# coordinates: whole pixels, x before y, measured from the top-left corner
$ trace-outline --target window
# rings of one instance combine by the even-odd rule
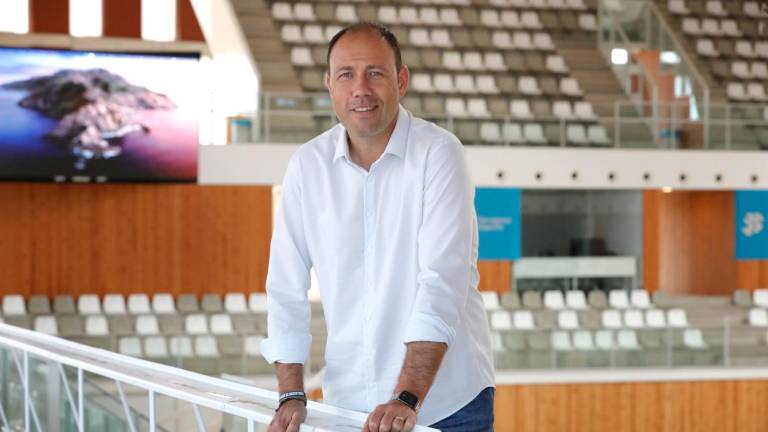
[[[177,25],[176,12],[176,0],[142,0],[141,5],[141,34],[143,39],[159,41],[172,41],[176,39],[176,29]]]
[[[77,37],[100,37],[103,33],[103,0],[70,0],[69,21],[70,35]]]
[[[29,33],[29,0],[3,0],[0,15],[0,32],[23,33]]]

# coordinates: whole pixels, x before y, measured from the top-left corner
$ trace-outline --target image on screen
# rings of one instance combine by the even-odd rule
[[[0,173],[0,180],[57,181],[86,178],[96,181],[195,181],[197,177],[199,103],[199,61],[197,56],[132,54],[0,47]]]

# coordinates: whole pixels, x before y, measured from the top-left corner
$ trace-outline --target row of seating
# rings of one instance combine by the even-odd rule
[[[726,19],[704,18],[700,20],[696,18],[684,18],[682,22],[682,29],[685,34],[696,36],[705,35],[717,37],[719,36],[740,37],[744,35],[739,28],[737,21],[733,19]]]
[[[743,16],[757,18],[763,18],[765,14],[760,7],[759,2],[755,1],[736,1],[730,0],[724,2],[720,0],[695,1],[675,0],[667,0],[667,6],[669,11],[675,15],[697,15],[725,17],[726,16]]]
[[[516,351],[532,349],[562,351],[592,351],[639,350],[645,348],[659,348],[659,346],[680,346],[692,349],[706,349],[708,345],[701,330],[694,328],[687,328],[678,331],[675,336],[680,339],[677,343],[670,341],[672,333],[662,332],[645,332],[643,338],[639,337],[638,332],[632,329],[610,330],[605,329],[597,330],[578,330],[570,331],[558,330],[548,333],[549,340],[535,340],[546,337],[547,333],[527,332],[520,332],[494,333],[493,340],[493,347],[495,352]]]
[[[753,81],[755,82],[728,82],[726,86],[726,92],[729,99],[739,102],[745,102],[749,101],[762,102],[768,101],[768,92],[766,92],[765,84],[762,82]]]
[[[96,315],[100,314],[113,315],[171,314],[182,313],[186,314],[199,312],[212,313],[226,312],[233,314],[260,313],[266,312],[266,293],[252,293],[248,297],[243,293],[227,293],[223,299],[220,295],[211,293],[203,295],[199,301],[197,295],[187,294],[178,295],[175,299],[170,293],[159,293],[152,295],[151,302],[149,295],[137,293],[126,296],[119,294],[107,294],[103,296],[103,303],[99,296],[94,294],[85,294],[78,296],[76,303],[73,296],[65,295],[54,296],[53,305],[47,296],[32,295],[27,303],[22,295],[5,295],[2,300],[2,315],[7,316],[47,314],[67,314]]]
[[[560,144],[559,139],[551,142],[547,135],[543,126],[537,123],[528,123],[524,124],[504,122],[482,122],[479,129],[480,140],[485,143],[523,145],[539,145]],[[605,127],[597,124],[590,125],[576,124],[567,124],[564,138],[568,145],[590,146],[605,146],[613,144]]]
[[[748,80],[756,79],[763,80],[768,80],[768,62],[764,61],[755,61],[751,62],[740,60],[736,60],[729,63],[724,61],[722,64],[713,65],[713,71],[716,77],[722,80],[731,80],[735,79]]]
[[[457,7],[417,7],[412,5],[396,6],[388,4],[377,5],[372,3],[366,4],[346,4],[316,3],[318,4],[277,2],[272,4],[272,15],[278,22],[318,22],[325,23],[330,22],[353,23],[361,20],[382,22],[386,25],[416,25],[457,27],[464,26],[480,26],[535,29],[548,28],[556,30],[561,27],[560,18],[565,16],[567,21],[577,14],[589,13],[586,5],[581,4],[574,7],[550,8],[534,8],[529,6],[517,8],[513,5],[491,5],[495,8]]]
[[[656,309],[627,309],[623,310],[613,309],[605,309],[601,311],[591,310],[562,310],[558,311],[546,310],[533,311],[529,310],[517,310],[513,311],[499,310],[490,313],[490,324],[492,329],[500,331],[511,330],[552,329],[604,328],[609,329],[632,328],[664,328],[668,327],[681,328],[690,327],[686,311],[680,307],[668,310]]]
[[[240,314],[234,315],[219,313],[209,315],[197,313],[184,316],[180,315],[139,315],[134,317],[118,316],[68,314],[64,315],[35,315],[31,322],[28,316],[7,316],[8,323],[16,326],[27,327],[42,333],[68,337],[85,336],[128,335],[189,334],[193,335],[206,334],[243,334],[264,333],[266,329],[266,314],[256,315]]]
[[[762,58],[768,59],[768,41],[758,41],[738,40],[732,43],[725,40],[719,40],[716,46],[714,39],[708,38],[700,38],[696,40],[696,52],[700,55],[707,57],[733,57],[749,59]]]

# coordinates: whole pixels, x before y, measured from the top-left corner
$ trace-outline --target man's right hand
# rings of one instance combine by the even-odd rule
[[[268,428],[268,432],[298,432],[301,424],[306,419],[307,413],[306,407],[302,401],[298,400],[289,400],[283,404],[273,418],[273,419]]]

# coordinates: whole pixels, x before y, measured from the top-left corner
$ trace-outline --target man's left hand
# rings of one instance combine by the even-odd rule
[[[377,406],[370,414],[361,432],[407,432],[412,430],[416,423],[417,419],[417,413],[409,407],[396,400],[394,400]]]

